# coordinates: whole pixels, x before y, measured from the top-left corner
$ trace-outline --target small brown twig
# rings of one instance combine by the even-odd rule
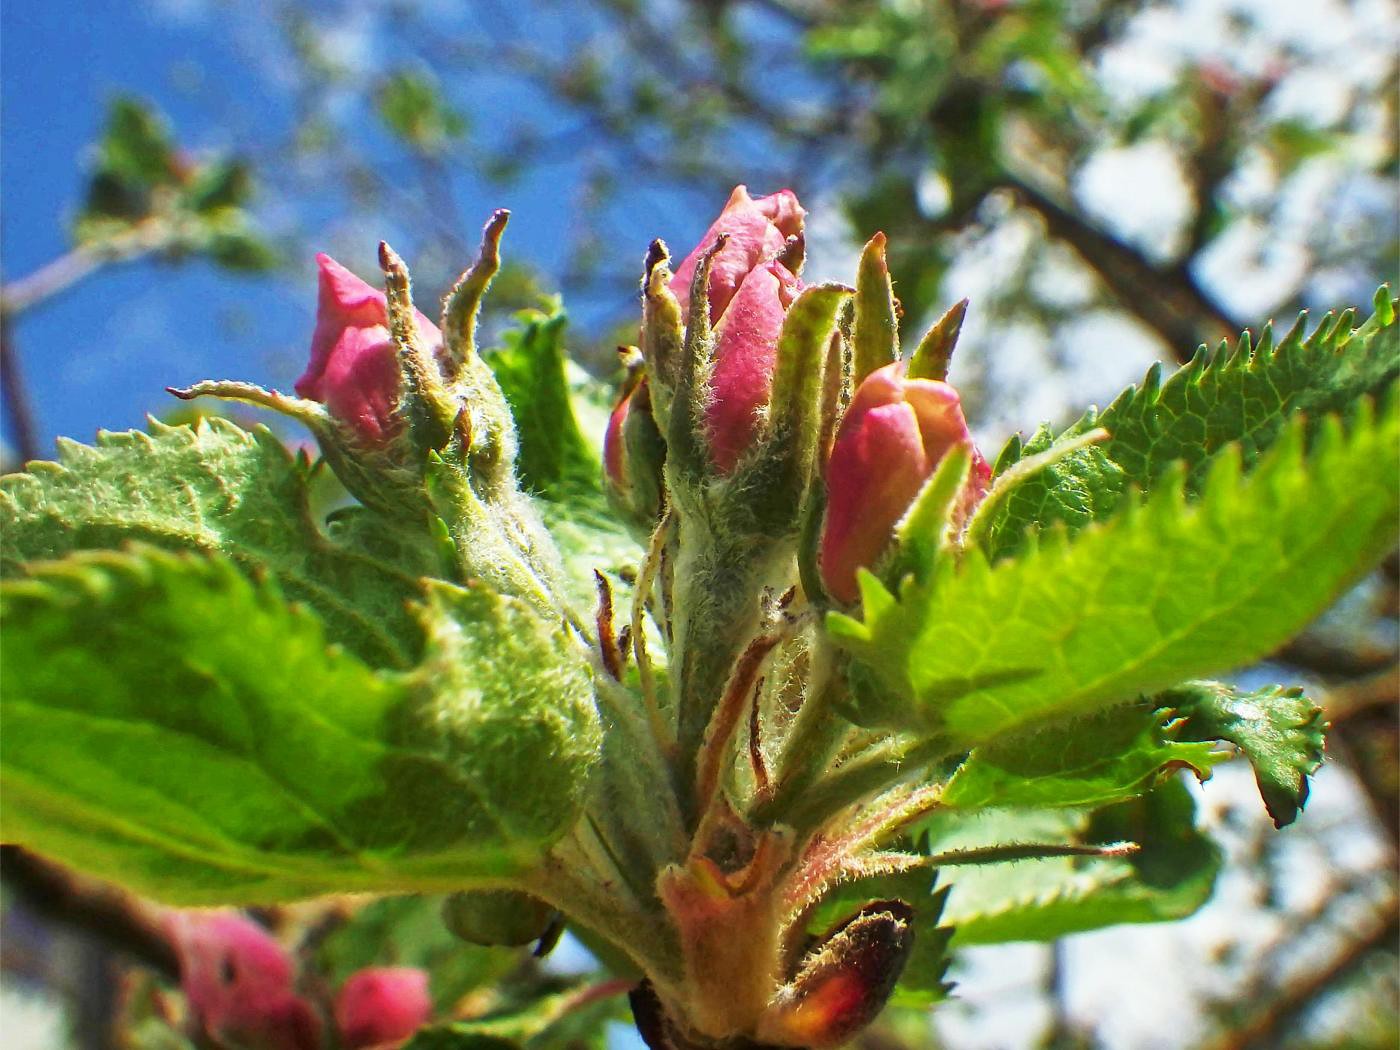
[[[0,312],[0,385],[3,389],[4,403],[14,437],[16,454],[22,463],[37,459],[40,454],[37,420],[30,400],[13,340],[11,319],[8,313]]]
[[[1276,996],[1243,1023],[1205,1044],[1206,1050],[1244,1050],[1275,1045],[1274,1037],[1308,1009],[1324,993],[1365,963],[1376,950],[1394,949],[1400,933],[1400,903],[1393,899],[1378,913],[1336,954],[1321,967],[1282,987]]]
[[[622,676],[623,657],[614,628],[613,613],[613,599],[611,587],[607,578],[602,572],[595,569],[594,573],[598,602],[596,616],[596,626],[600,652],[604,667],[613,679],[620,681]]]
[[[157,909],[114,887],[76,874],[14,845],[0,846],[0,875],[26,906],[42,916],[82,931],[102,943],[135,959],[169,980],[178,980],[179,970],[176,954],[162,928]]]

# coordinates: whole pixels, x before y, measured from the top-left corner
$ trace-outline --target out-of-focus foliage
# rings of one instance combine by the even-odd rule
[[[252,175],[246,163],[225,155],[197,156],[178,147],[163,116],[147,103],[134,97],[121,97],[112,102],[84,202],[73,227],[76,243],[98,254],[126,255],[148,250],[173,258],[202,254],[219,265],[241,271],[263,271],[274,265],[278,256],[257,228],[249,210],[253,191]]]

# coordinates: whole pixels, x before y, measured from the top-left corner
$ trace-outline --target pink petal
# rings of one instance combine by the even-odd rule
[[[712,399],[704,412],[713,461],[720,473],[731,473],[740,457],[753,443],[761,410],[769,403],[779,340],[787,310],[800,289],[800,282],[780,263],[773,261],[757,267],[746,276],[717,327],[714,366],[711,378]]]

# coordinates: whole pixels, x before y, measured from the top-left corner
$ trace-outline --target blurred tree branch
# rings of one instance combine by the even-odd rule
[[[1323,997],[1336,989],[1379,952],[1394,953],[1400,934],[1400,906],[1393,897],[1387,905],[1371,916],[1321,965],[1282,985],[1264,1005],[1212,1041],[1205,1044],[1204,1050],[1251,1050],[1258,1047],[1276,1047],[1280,1036]]]
[[[29,909],[56,922],[82,931],[109,948],[126,954],[170,980],[178,980],[178,964],[175,953],[161,927],[158,909],[111,885],[78,875],[17,846],[3,844],[0,848],[0,873],[5,883]]]

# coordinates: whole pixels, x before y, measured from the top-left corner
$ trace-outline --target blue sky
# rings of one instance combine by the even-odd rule
[[[502,64],[500,69],[470,67],[468,90],[476,111],[476,136],[498,140],[522,117],[577,144],[503,189],[456,161],[449,172],[456,215],[441,216],[409,194],[372,222],[352,207],[351,190],[329,169],[271,189],[259,204],[266,227],[301,243],[289,271],[255,279],[230,276],[201,263],[112,267],[20,318],[15,333],[45,443],[58,433],[89,441],[96,429],[141,426],[145,413],[172,407],[163,387],[212,377],[246,379],[286,389],[301,368],[314,304],[312,252],[322,248],[373,280],[375,241],[387,237],[422,278],[423,250],[437,224],[471,245],[493,207],[513,208],[506,255],[538,267],[548,288],[559,284],[597,143],[579,132],[579,119],[526,89]],[[193,150],[231,149],[248,154],[263,172],[287,174],[283,146],[293,129],[295,80],[272,0],[91,0],[79,3],[9,0],[0,7],[0,261],[6,281],[22,277],[67,250],[66,229],[83,191],[85,157],[112,96],[128,91],[150,99],[171,118],[177,140]],[[1225,9],[1243,5],[1268,14],[1266,36],[1295,52],[1313,49],[1316,67],[1280,94],[1286,108],[1304,114],[1338,104],[1348,78],[1374,81],[1395,37],[1369,29],[1371,15],[1325,0],[1328,18],[1309,18],[1310,4],[1243,0],[1183,0],[1156,7],[1100,71],[1121,96],[1170,82],[1177,65],[1228,51]],[[987,347],[996,350],[988,378],[1004,390],[1013,415],[981,418],[993,439],[1088,401],[1104,402],[1140,375],[1157,350],[1120,318],[1086,313],[1072,330],[1073,360],[1046,371],[1044,334],[1006,325],[991,333],[977,305],[1015,264],[1016,244],[1003,253],[992,243],[950,278],[950,288],[974,298],[961,356],[969,363]],[[423,17],[405,33],[382,32],[394,5],[376,0],[301,5],[320,19],[316,36],[336,59],[370,81],[403,61],[403,37],[446,47],[483,29],[497,36],[528,30],[533,43],[566,54],[588,30],[588,9],[552,0],[417,0]],[[1239,316],[1257,323],[1298,278],[1313,215],[1330,212],[1346,158],[1320,158],[1282,194],[1278,224],[1242,223],[1201,259],[1201,277]],[[1107,149],[1087,167],[1079,192],[1130,238],[1169,241],[1185,207],[1177,170],[1147,143],[1128,149]],[[657,234],[684,252],[723,202],[661,188],[643,172],[597,222],[610,269],[625,271]],[[823,277],[849,276],[847,233],[807,172],[797,188],[812,211],[810,264]],[[362,99],[344,90],[323,102],[356,130],[349,148],[375,157],[390,180],[412,172],[411,162],[362,111]],[[603,295],[566,297],[576,333],[596,334],[631,308],[624,283]],[[792,101],[820,92],[820,82],[789,69],[767,81]],[[1246,167],[1239,192],[1268,200],[1279,191],[1255,167]],[[1324,286],[1321,305],[1364,300],[1372,274],[1360,286]],[[744,143],[738,152],[761,164],[772,159],[760,144]],[[1258,66],[1272,52],[1257,48],[1229,60]],[[1373,149],[1362,137],[1346,146],[1351,151]]]
[[[106,105],[118,93],[133,93],[149,99],[168,115],[181,145],[197,150],[274,151],[292,128],[290,84],[278,74],[280,36],[259,4],[246,9],[191,0],[95,1],[78,4],[12,0],[0,7],[0,261],[6,281],[21,278],[68,250],[67,230],[82,195],[89,147],[100,132]],[[45,444],[59,433],[89,442],[96,430],[141,426],[146,412],[167,412],[172,403],[162,388],[211,377],[244,379],[287,388],[300,368],[315,306],[311,250],[325,247],[372,280],[375,239],[386,236],[410,262],[425,233],[411,216],[380,230],[355,226],[342,187],[328,187],[324,196],[264,197],[263,216],[272,232],[299,235],[310,248],[301,267],[259,278],[235,277],[200,262],[172,265],[144,262],[108,268],[20,317],[14,334]],[[492,207],[508,206],[515,212],[505,245],[509,255],[538,267],[551,287],[565,262],[563,230],[583,172],[581,158],[567,157],[502,190],[466,170],[453,170],[452,186],[463,239],[472,244]],[[704,230],[709,204],[650,190],[609,215],[608,235],[617,238],[622,257],[640,259],[650,237],[660,234],[684,244]],[[369,68],[392,59],[375,46],[374,20],[385,5],[351,3],[344,21],[330,21],[332,44],[346,60]],[[578,325],[595,330],[627,309],[625,295],[599,299],[573,296],[568,303]],[[488,82],[483,91],[501,93],[501,103],[545,122],[567,119],[547,111],[548,103]],[[375,128],[365,128],[367,149],[389,148]]]
[[[0,15],[0,177],[4,205],[0,220],[0,256],[7,281],[23,276],[68,250],[67,228],[81,198],[87,149],[99,132],[108,99],[129,90],[154,99],[171,117],[181,138],[195,145],[218,146],[220,135],[205,104],[177,87],[181,70],[203,69],[205,78],[236,84],[240,58],[201,23],[162,18],[147,4],[97,1],[79,6],[20,0],[5,5]],[[235,280],[202,263],[174,266],[140,263],[107,269],[20,318],[15,334],[44,438],[60,433],[88,440],[99,425],[117,429],[140,425],[145,412],[165,408],[164,384],[227,371],[270,379],[267,352],[295,343],[306,318],[277,291],[278,279]],[[258,337],[237,323],[239,315],[257,316]]]

